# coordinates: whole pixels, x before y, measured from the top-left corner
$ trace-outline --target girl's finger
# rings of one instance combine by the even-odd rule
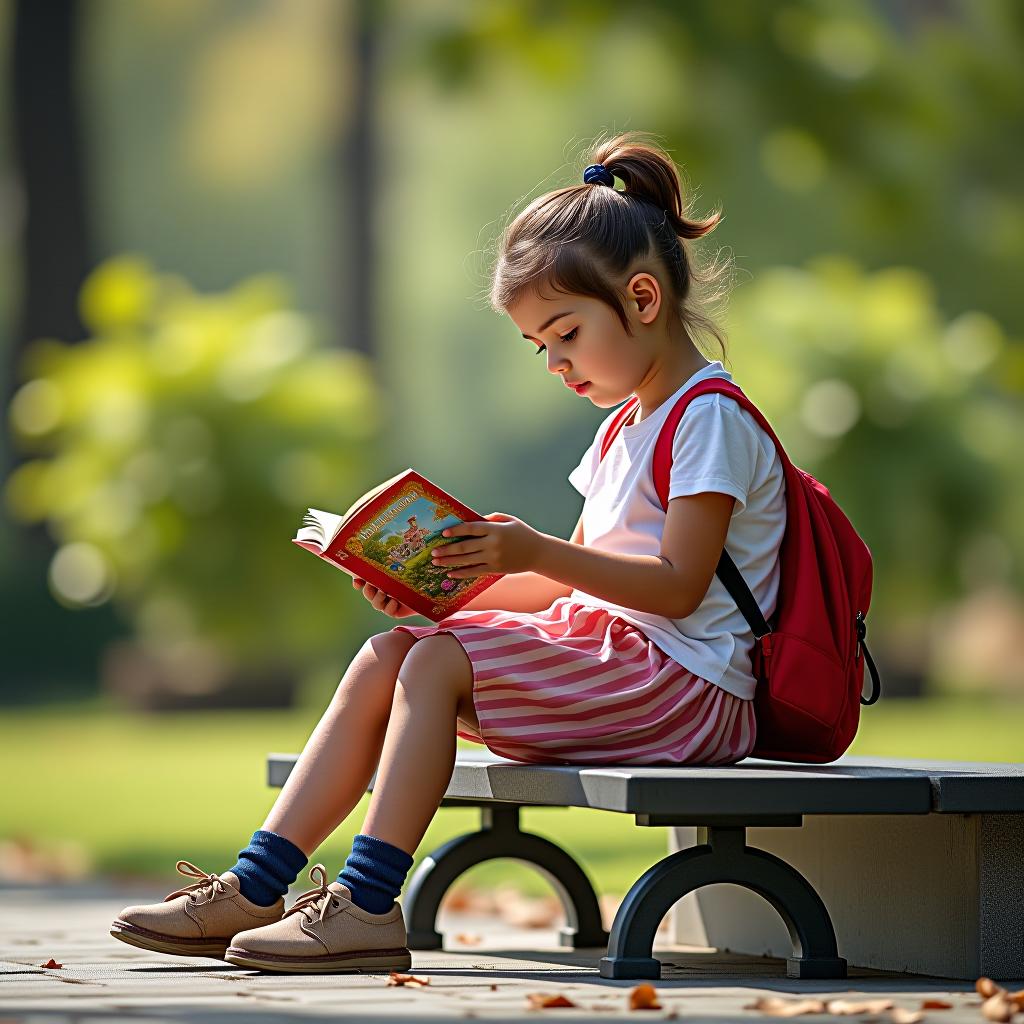
[[[472,550],[466,550],[455,553],[445,551],[447,546],[442,546],[434,550],[436,551],[433,557],[443,560],[449,559],[454,560],[459,559],[463,559],[482,554],[484,549],[481,547],[477,547]]]

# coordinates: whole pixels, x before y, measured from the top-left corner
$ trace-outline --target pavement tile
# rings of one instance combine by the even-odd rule
[[[770,1019],[743,1007],[760,995],[839,997],[890,997],[902,1008],[917,1009],[924,997],[941,997],[954,1004],[953,1010],[926,1013],[925,1024],[984,1024],[973,983],[851,968],[846,981],[803,981],[785,978],[785,961],[658,943],[655,953],[664,963],[662,979],[652,982],[663,1007],[657,1011],[628,1011],[628,994],[638,981],[600,979],[597,964],[605,949],[572,950],[559,946],[557,929],[515,929],[497,919],[442,911],[439,926],[451,948],[438,951],[414,951],[411,973],[430,980],[425,988],[388,985],[388,971],[338,975],[273,975],[240,969],[216,960],[165,957],[119,943],[106,933],[110,921],[126,904],[161,900],[167,890],[130,891],[92,882],[88,886],[0,887],[0,1024],[14,1020],[28,1024],[69,1024],[73,1022],[137,1024],[287,1024],[322,1020],[389,1021],[534,1021],[554,1015],[555,1020],[684,1019],[695,1022],[770,1024]],[[563,994],[577,1006],[539,1011],[528,1008],[527,993]],[[865,1024],[868,1018],[809,1015],[808,1024]],[[455,941],[459,934],[481,935],[478,946]],[[52,956],[65,967],[47,970],[39,966]],[[893,1024],[888,1014],[881,1014],[876,1024]]]

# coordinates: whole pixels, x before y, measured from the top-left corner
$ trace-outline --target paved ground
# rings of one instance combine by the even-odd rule
[[[629,993],[640,982],[601,980],[596,967],[603,950],[568,951],[558,947],[556,930],[511,929],[498,918],[443,911],[438,925],[450,947],[442,952],[414,952],[412,974],[429,980],[427,987],[390,986],[387,972],[320,976],[281,976],[244,970],[214,959],[172,958],[127,946],[108,936],[108,923],[124,905],[160,900],[169,890],[100,884],[0,887],[0,1024],[15,1021],[37,1024],[107,1021],[280,1024],[321,1019],[390,1021],[483,1019],[491,1021],[554,1019],[606,1021],[617,1016],[656,1020],[670,1018],[692,1021],[769,1021],[759,1011],[743,1008],[758,997],[891,998],[897,1007],[918,1011],[923,999],[945,999],[953,1009],[924,1011],[925,1024],[986,1024],[972,983],[853,969],[842,983],[787,980],[783,960],[719,954],[713,950],[656,945],[656,954],[665,964],[662,980],[654,983],[662,1009],[629,1011]],[[574,1003],[576,1008],[531,1009],[527,996],[531,993],[562,994]],[[889,1012],[848,1016],[810,1015],[809,1024],[825,1020],[898,1024]],[[453,936],[465,933],[483,936],[479,945],[458,944]],[[47,970],[40,966],[52,957],[64,967]],[[1002,983],[1012,990],[1024,984]]]

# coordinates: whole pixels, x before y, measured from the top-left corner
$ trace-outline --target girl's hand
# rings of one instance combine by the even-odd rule
[[[544,536],[516,517],[500,513],[492,513],[485,517],[486,522],[461,523],[443,530],[443,536],[466,538],[458,542],[439,545],[432,550],[433,564],[451,569],[447,574],[453,578],[475,577],[490,574],[505,574],[531,571],[536,563],[542,546]]]
[[[403,618],[419,614],[419,613],[374,587],[356,576],[353,580],[353,585],[357,590],[361,589],[363,595],[372,605],[375,609],[391,617],[398,618]]]

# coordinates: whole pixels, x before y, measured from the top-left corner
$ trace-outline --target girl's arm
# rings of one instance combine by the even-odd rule
[[[466,604],[459,610],[495,610],[518,611],[536,613],[549,607],[557,598],[569,596],[574,588],[533,572],[526,572],[505,575],[483,593]],[[582,514],[570,539],[572,543],[583,544],[583,519]]]
[[[499,610],[536,613],[549,607],[557,598],[569,595],[574,588],[557,582],[532,571],[505,575],[481,594],[462,606],[460,611]]]

